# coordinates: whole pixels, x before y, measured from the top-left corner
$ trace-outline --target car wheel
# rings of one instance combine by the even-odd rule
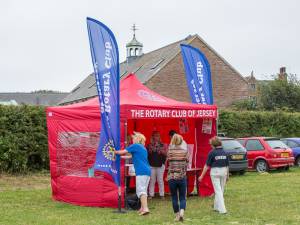
[[[267,172],[269,170],[267,162],[264,160],[258,160],[255,165],[255,167],[256,171],[260,173]]]
[[[300,167],[300,156],[298,156],[295,161],[295,165],[298,167]]]
[[[244,175],[246,171],[244,170],[240,171],[239,172],[240,175]]]
[[[290,168],[290,166],[287,166],[283,168],[286,170],[287,172]]]

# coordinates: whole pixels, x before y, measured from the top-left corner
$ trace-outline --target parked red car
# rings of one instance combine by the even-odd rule
[[[288,170],[289,166],[293,166],[294,160],[293,154],[291,149],[286,145],[278,138],[258,137],[250,137],[248,138],[239,138],[238,141],[247,149],[248,165],[248,169],[254,169],[259,172],[265,172],[270,169],[279,168],[284,168]]]

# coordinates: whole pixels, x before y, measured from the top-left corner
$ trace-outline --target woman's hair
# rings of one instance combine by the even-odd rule
[[[176,131],[174,130],[170,130],[169,132],[169,136],[172,138],[175,133],[176,135]]]
[[[136,138],[137,139],[137,143],[145,145],[146,140],[145,136],[141,133],[139,132],[135,132],[134,130],[133,134],[134,133],[132,136],[132,138]]]
[[[183,141],[183,137],[180,135],[175,133],[172,138],[171,141],[171,145],[175,145],[176,146],[181,145]]]
[[[150,138],[150,142],[151,144],[154,143],[154,136],[157,135],[159,136],[159,138],[158,142],[160,143],[161,142],[160,135],[159,131],[153,131],[151,137]]]
[[[212,138],[209,140],[209,142],[214,148],[222,146],[221,140],[216,136]]]

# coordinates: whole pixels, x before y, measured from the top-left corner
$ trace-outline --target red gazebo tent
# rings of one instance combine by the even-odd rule
[[[71,105],[54,107],[47,107],[47,114],[48,138],[51,177],[52,195],[55,200],[66,202],[78,205],[106,207],[117,207],[118,202],[117,195],[118,190],[112,179],[108,174],[100,172],[96,172],[94,177],[90,177],[88,172],[94,162],[99,140],[100,122],[99,102],[97,96],[87,101]],[[139,82],[135,75],[131,74],[121,81],[120,88],[120,111],[121,133],[121,145],[124,146],[126,135],[136,131],[142,132],[146,136],[148,140],[153,130],[160,131],[162,142],[169,143],[168,131],[173,129],[179,132],[184,138],[187,143],[194,146],[192,167],[203,168],[207,155],[210,150],[209,139],[216,135],[216,129],[217,107],[214,105],[201,105],[177,101],[160,95],[149,89]],[[209,196],[214,192],[208,175],[204,180],[200,185],[200,196]],[[124,192],[124,166],[123,162],[121,167],[122,185],[122,191]],[[194,181],[190,180],[188,189],[190,193],[194,187]]]

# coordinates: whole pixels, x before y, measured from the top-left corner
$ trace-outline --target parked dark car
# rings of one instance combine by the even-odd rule
[[[239,138],[238,140],[247,150],[247,155],[249,163],[249,169],[254,169],[258,172],[265,172],[270,169],[285,168],[287,171],[294,163],[294,158],[291,149],[278,138],[266,137],[250,137],[246,138]]]
[[[222,133],[217,133],[217,136],[220,137],[226,137],[226,134],[221,132]]]
[[[284,143],[292,149],[295,160],[295,165],[299,167],[300,167],[300,138],[283,138],[285,139],[281,139]]]
[[[247,152],[245,148],[235,139],[234,138],[220,137],[224,151],[228,153],[229,159],[229,171],[232,172],[239,172],[240,174],[244,174],[248,167]]]

